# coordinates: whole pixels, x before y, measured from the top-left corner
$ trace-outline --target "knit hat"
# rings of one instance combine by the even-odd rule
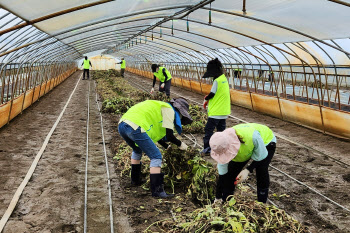
[[[153,73],[157,71],[155,70],[160,66],[156,64],[152,64],[151,67]]]
[[[184,98],[180,98],[174,99],[174,98],[170,100],[170,105],[171,103],[173,107],[177,109],[182,116],[181,122],[183,126],[184,125],[190,124],[194,121],[193,120],[188,112],[189,110],[189,105],[187,101],[188,100],[182,99]]]
[[[220,164],[225,164],[231,161],[237,154],[240,148],[240,141],[236,133],[235,129],[231,128],[229,128],[221,132],[217,132],[213,134],[213,135],[210,139],[209,144],[211,148],[211,157]]]
[[[207,78],[211,77],[215,78],[218,77],[223,74],[223,68],[222,63],[217,59],[219,58],[215,58],[215,59],[208,62],[207,66],[207,70],[205,74],[204,74],[202,78]]]

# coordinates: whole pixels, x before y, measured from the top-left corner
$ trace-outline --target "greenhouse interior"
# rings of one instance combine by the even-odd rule
[[[315,232],[337,233],[350,232],[350,54],[350,0],[238,0],[234,1],[220,0],[59,0],[0,0],[0,232],[200,232]]]

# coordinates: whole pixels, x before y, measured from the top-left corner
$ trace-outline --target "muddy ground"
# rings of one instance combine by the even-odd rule
[[[109,232],[109,217],[105,207],[108,203],[106,198],[107,192],[105,177],[102,143],[97,109],[94,99],[94,84],[90,81],[92,91],[88,97],[88,81],[81,81],[61,121],[53,135],[32,178],[21,197],[18,205],[6,226],[4,232],[83,232],[84,190],[85,161],[86,149],[87,101],[90,97],[90,127],[91,133],[89,140],[92,152],[89,167],[90,175],[97,178],[88,183],[97,192],[89,196],[88,203],[94,203],[90,211],[97,210],[98,218],[88,214],[88,222],[98,221],[106,224],[92,224],[89,232]],[[81,74],[77,72],[6,126],[0,130],[0,217],[4,213],[15,191],[21,182],[48,133],[62,109]],[[193,209],[194,205],[183,205],[182,195],[170,201],[151,198],[149,190],[145,190],[141,187],[130,187],[130,178],[120,177],[121,167],[117,167],[112,158],[115,154],[116,149],[122,141],[117,132],[118,116],[109,114],[103,114],[107,151],[111,177],[115,232],[141,232],[154,222],[167,218],[172,218],[171,206],[182,206],[184,211]],[[350,198],[348,193],[350,189],[350,174],[349,167],[339,164],[323,156],[278,138],[277,149],[272,165],[313,187],[328,197],[350,209]],[[271,168],[271,200],[309,228],[311,232],[350,232],[350,218],[347,212],[329,202]],[[266,124],[276,132],[335,157],[350,164],[350,143],[274,118],[256,113],[243,108],[232,106],[232,114],[247,121]],[[151,81],[126,72],[126,78],[132,84],[139,84],[151,90]],[[203,96],[172,86],[173,96],[178,93],[202,103]],[[226,125],[231,126],[239,122],[229,119]],[[198,143],[202,143],[202,135],[196,134]],[[251,177],[249,182],[254,186],[255,179]]]
[[[277,149],[273,160],[271,164],[275,168],[270,169],[271,181],[270,199],[278,206],[307,226],[311,232],[350,232],[350,213],[328,201],[308,188],[297,183],[283,174],[274,169],[276,168],[288,174],[348,209],[350,209],[350,197],[349,166],[339,163],[329,158],[311,150],[301,147],[277,137]],[[279,119],[264,115],[236,106],[232,106],[232,115],[246,121],[260,123],[268,125],[272,130],[292,140],[306,145],[340,160],[350,165],[350,142],[323,134],[289,122],[285,122]],[[128,73],[127,77],[131,84],[140,89],[146,90],[151,89],[152,81],[133,74]],[[203,96],[198,94],[175,87],[172,87],[172,96],[176,98],[179,94],[202,104]],[[227,127],[243,122],[233,119],[227,119]],[[197,143],[202,144],[202,134],[193,135],[197,139]],[[250,179],[251,186],[255,187],[255,179],[253,175]],[[185,139],[190,144],[194,144],[191,140]]]

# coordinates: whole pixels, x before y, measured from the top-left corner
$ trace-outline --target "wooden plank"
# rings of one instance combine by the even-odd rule
[[[230,89],[231,102],[232,104],[240,106],[253,110],[252,105],[250,94],[251,93],[236,90]]]
[[[183,79],[182,80],[183,88],[190,90],[191,90],[191,84],[189,80]]]
[[[193,91],[197,93],[202,94],[201,88],[201,84],[199,82],[195,81],[189,81],[191,82],[191,86],[192,90]]]
[[[323,131],[323,127],[321,117],[320,109],[318,106],[314,105],[308,105],[307,103],[303,103],[291,100],[281,99],[280,100],[281,110],[283,117],[284,120],[288,121],[307,126],[311,128],[317,129]]]
[[[40,85],[39,85],[35,87],[35,90],[33,99],[33,103],[37,101],[39,97],[40,87]]]
[[[10,109],[10,102],[8,102],[0,106],[0,128],[7,124],[8,120],[9,113]]]
[[[27,90],[25,97],[25,99],[23,105],[23,110],[29,107],[31,104],[33,96],[33,89],[32,89],[28,91]]]
[[[20,113],[21,113],[23,100],[24,96],[24,94],[21,95],[15,99],[14,99],[12,104],[11,111],[10,120],[11,120],[15,117]]]
[[[47,82],[43,83],[41,86],[40,97],[42,97],[46,92],[45,91]]]
[[[252,102],[254,110],[258,112],[267,114],[278,118],[282,118],[282,117],[279,104],[277,97],[268,96],[254,93],[251,93]]]
[[[211,84],[202,83],[201,86],[201,90],[202,94],[207,95],[210,93],[212,86]]]
[[[325,131],[328,133],[342,136],[343,137],[350,138],[350,113],[336,110],[328,108],[322,108],[322,112],[324,121]]]

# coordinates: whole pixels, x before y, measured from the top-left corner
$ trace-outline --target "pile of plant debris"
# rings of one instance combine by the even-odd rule
[[[256,197],[249,187],[243,184],[238,186],[234,196],[227,202],[223,204],[211,204],[215,196],[214,192],[216,183],[217,175],[216,170],[212,165],[202,158],[198,156],[198,151],[191,148],[185,152],[175,147],[170,150],[163,150],[163,162],[162,171],[166,174],[165,181],[168,190],[172,189],[174,193],[179,194],[176,199],[181,199],[182,203],[172,206],[172,217],[155,222],[148,226],[145,232],[254,232],[307,232],[307,230],[297,221],[278,208],[255,201]],[[131,148],[124,143],[121,143],[114,158],[122,169],[120,174],[129,178],[131,169],[130,164],[130,160]],[[144,189],[149,189],[149,176],[145,175],[149,173],[149,159],[145,155],[143,158],[143,177],[146,177],[147,182],[143,186]],[[188,211],[183,211],[190,201],[198,207]]]
[[[112,69],[108,69],[110,70],[93,70],[91,71],[92,79],[97,80],[97,79],[113,77],[120,77],[120,72],[118,70]]]
[[[223,205],[213,205],[211,204],[215,196],[215,190],[217,175],[216,168],[209,162],[204,159],[199,155],[199,151],[190,147],[185,152],[172,145],[171,149],[162,151],[163,159],[162,172],[166,173],[165,178],[166,190],[177,194],[171,206],[171,215],[166,216],[161,220],[157,220],[147,227],[145,232],[307,232],[303,226],[283,211],[272,206],[256,202],[256,195],[247,187],[242,184],[237,187],[234,198]],[[162,94],[153,95],[133,89],[126,81],[120,78],[109,78],[98,80],[98,87],[104,101],[103,107],[104,111],[111,112],[119,115],[126,111],[133,104],[149,99],[156,99],[164,101],[167,97]],[[116,154],[114,158],[118,166],[121,176],[130,179],[131,165],[130,157],[132,149],[123,141],[116,149]],[[195,127],[183,130],[187,132],[203,132],[204,125],[207,119],[205,114],[200,107],[191,105],[190,109],[190,113],[194,119]],[[142,168],[143,178],[146,178],[146,183],[141,187],[149,191],[149,160],[147,156],[143,156],[142,161]],[[126,107],[120,107],[121,102]]]
[[[165,179],[166,189],[172,190],[172,193],[183,193],[195,203],[201,205],[210,204],[215,197],[215,192],[217,173],[213,165],[205,160],[199,155],[199,151],[190,147],[186,152],[182,151],[175,146],[171,147],[171,149],[162,151],[163,160],[162,171],[166,174]],[[116,151],[116,154],[113,159],[115,159],[119,167],[123,168],[120,173],[121,176],[130,177],[131,168],[130,163],[130,157],[132,150],[127,144],[123,142],[119,146]],[[146,156],[142,156],[142,170],[143,174],[149,174],[149,165],[150,159]],[[142,175],[147,179],[143,189],[148,189],[149,180],[148,176]]]
[[[143,232],[169,232],[173,233],[178,232],[248,232],[275,233],[286,233],[290,232],[297,233],[309,232],[300,223],[288,215],[282,210],[270,205],[266,205],[252,200],[254,199],[249,192],[247,186],[240,185],[240,190],[236,191],[235,196],[231,198],[228,202],[221,204],[207,205],[202,208],[198,208],[190,212],[182,213],[182,206],[175,206],[172,211],[174,214],[173,218],[165,219],[152,224]]]
[[[203,111],[201,107],[197,105],[192,105],[192,103],[189,107],[189,113],[193,120],[192,124],[184,126],[183,128],[183,132],[186,133],[197,133],[204,134],[204,129],[208,118],[207,114]]]
[[[118,114],[122,114],[126,113],[128,109],[135,105],[135,101],[133,99],[124,97],[112,97],[114,98],[110,98],[103,101],[102,107],[102,111],[105,112]]]

